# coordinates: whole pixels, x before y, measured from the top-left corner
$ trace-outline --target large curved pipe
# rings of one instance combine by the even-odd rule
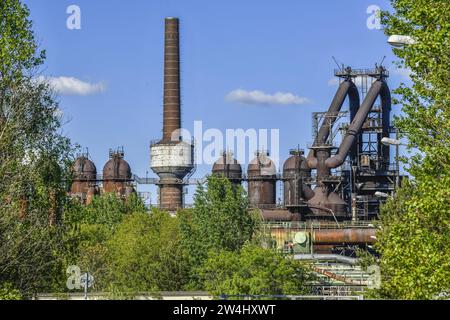
[[[348,130],[342,142],[336,155],[326,160],[325,163],[328,168],[335,168],[341,165],[344,161],[347,155],[354,144],[359,133],[378,96],[381,96],[382,105],[383,109],[388,106],[390,107],[390,93],[389,88],[384,80],[381,79],[374,82],[366,96]]]
[[[330,133],[330,129],[333,125],[336,120],[336,118],[341,109],[344,102],[348,95],[350,102],[350,110],[353,111],[358,109],[360,101],[358,90],[356,86],[350,78],[348,78],[340,84],[338,89],[326,114],[326,118],[330,119],[330,122],[322,124],[315,141],[313,145],[322,145],[327,139]],[[307,159],[307,163],[309,168],[313,169],[317,168],[317,159],[314,153],[313,148],[309,153]]]
[[[383,121],[382,135],[379,139],[380,142],[383,137],[389,137],[390,129],[391,102],[391,95],[390,90],[386,90],[386,92],[383,92],[381,96],[382,110],[382,123]],[[383,157],[384,163],[389,164],[390,162],[390,146],[388,145],[381,144],[382,155]]]

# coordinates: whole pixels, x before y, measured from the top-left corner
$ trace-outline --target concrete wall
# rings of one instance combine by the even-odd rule
[[[211,300],[214,298],[206,292],[160,292],[152,296],[152,294],[146,293],[139,294],[132,299],[134,300],[199,300]],[[53,294],[44,294],[39,294],[34,297],[33,300],[84,300],[84,293],[73,293],[57,295]],[[88,293],[88,300],[108,300],[112,299],[108,294],[104,293]]]

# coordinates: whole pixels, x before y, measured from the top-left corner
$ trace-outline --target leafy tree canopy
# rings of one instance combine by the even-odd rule
[[[292,257],[283,255],[271,249],[265,249],[255,245],[247,244],[239,251],[232,252],[223,250],[219,251],[210,251],[208,258],[200,270],[201,277],[205,282],[205,288],[215,296],[219,296],[223,294],[230,295],[297,295],[304,294],[308,292],[307,282],[313,279],[310,272],[298,261],[292,259]]]
[[[38,67],[44,62],[45,53],[38,49],[27,7],[18,0],[2,0],[0,4],[0,231],[0,285],[6,283],[19,290],[22,296],[27,297],[36,292],[48,290],[56,270],[60,269],[59,262],[55,255],[60,246],[60,234],[57,222],[66,199],[64,181],[68,176],[67,164],[71,161],[72,147],[69,140],[60,134],[61,120],[57,115],[58,105],[55,101],[54,94],[49,85],[37,78]]]
[[[227,250],[232,251],[239,250],[244,244],[244,243],[252,238],[256,225],[255,219],[247,212],[247,200],[245,192],[241,186],[235,186],[226,178],[214,175],[210,175],[207,180],[206,185],[199,185],[195,195],[193,209],[180,212],[179,216],[181,223],[181,234],[183,245],[187,249],[193,269],[200,266],[207,257],[208,251],[213,250]]]
[[[175,291],[182,289],[188,279],[188,265],[185,252],[182,248],[179,235],[179,222],[176,217],[172,217],[167,213],[155,210],[151,214],[143,213],[137,213],[126,217],[119,227],[107,246],[110,253],[110,278],[113,291],[128,292],[142,292]]]
[[[450,201],[450,34],[450,2],[446,0],[391,0],[393,11],[383,13],[383,21],[387,35],[399,34],[412,37],[415,43],[394,49],[394,53],[400,58],[398,62],[399,66],[411,70],[412,87],[403,84],[395,92],[398,96],[396,102],[402,105],[403,114],[394,120],[404,137],[408,139],[410,148],[416,148],[419,152],[407,161],[412,179],[399,189],[394,198],[388,200],[381,213],[382,229],[377,233],[378,242],[376,246],[381,255],[382,288],[374,292],[376,296],[386,298],[413,299],[431,299],[449,291],[450,285]]]
[[[432,175],[436,177],[450,172],[450,49],[450,2],[446,0],[391,0],[393,13],[385,12],[382,19],[387,35],[404,35],[411,36],[416,44],[407,45],[402,48],[393,48],[394,52],[400,59],[397,63],[399,67],[411,71],[412,86],[402,85],[394,92],[400,96],[395,102],[402,105],[403,114],[396,119],[396,125],[404,136],[408,138],[411,147],[417,148],[420,152],[410,160],[410,172],[417,179],[424,175]]]

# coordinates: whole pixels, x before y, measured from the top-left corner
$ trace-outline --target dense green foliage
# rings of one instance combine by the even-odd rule
[[[447,292],[450,287],[450,236],[449,232],[450,206],[450,191],[449,187],[450,177],[446,177],[437,181],[429,180],[412,185],[408,183],[404,185],[394,199],[390,199],[383,209],[381,217],[383,229],[377,234],[378,242],[375,246],[381,254],[381,270],[383,278],[382,286],[378,293],[380,297],[390,298],[413,299],[431,299],[442,293]]]
[[[54,99],[52,90],[45,82],[36,80],[38,67],[43,63],[44,52],[38,50],[30,22],[28,9],[18,0],[5,0],[0,3],[0,182],[0,285],[6,283],[19,291],[25,297],[39,290],[49,290],[54,271],[60,268],[58,259],[53,254],[58,251],[61,238],[59,228],[55,225],[62,212],[62,208],[66,201],[64,181],[69,173],[66,169],[70,159],[71,146],[68,139],[60,135],[61,120],[58,116],[58,105]]]
[[[134,214],[125,219],[107,245],[110,255],[111,284],[116,291],[127,292],[142,292],[175,291],[182,290],[188,279],[188,266],[186,254],[181,246],[179,232],[179,222],[177,218],[171,216],[167,213],[156,210],[150,214],[146,213]]]
[[[240,249],[244,243],[252,238],[255,227],[255,219],[247,212],[247,201],[245,192],[241,186],[234,186],[228,179],[214,175],[208,177],[205,187],[199,184],[194,199],[194,209],[180,212],[182,242],[188,253],[192,270],[196,275],[196,268],[202,265],[207,257],[209,251],[214,250],[223,250],[235,251]],[[192,274],[192,280],[195,280],[196,276]]]
[[[39,51],[32,28],[32,23],[29,19],[29,11],[27,7],[22,4],[20,0],[3,0],[0,4],[0,61],[0,76],[5,82],[1,89],[6,89],[10,82],[15,82],[27,75],[31,71],[42,64],[45,58],[45,51]]]
[[[421,152],[409,160],[410,172],[416,179],[424,175],[435,177],[450,172],[450,89],[450,2],[446,0],[391,0],[394,10],[392,14],[386,13],[382,16],[385,27],[385,32],[389,35],[395,34],[411,36],[417,43],[411,45],[407,45],[402,48],[395,48],[394,53],[399,57],[398,66],[411,71],[412,86],[402,85],[394,92],[400,97],[395,101],[401,104],[403,115],[397,118],[395,123],[403,135],[407,137],[411,147],[416,148]]]
[[[401,188],[394,198],[389,200],[382,210],[382,228],[376,237],[380,240],[376,246],[381,255],[382,288],[374,293],[377,297],[407,299],[431,299],[450,290],[450,138],[450,2],[446,0],[392,0],[393,13],[383,13],[383,21],[387,35],[398,34],[411,36],[416,43],[393,51],[401,59],[398,63],[401,67],[411,70],[412,87],[402,84],[395,92],[399,97],[396,102],[402,105],[403,114],[395,119],[396,124],[409,142],[409,148],[416,148],[419,152],[406,162],[413,179]]]
[[[108,243],[125,218],[133,214],[138,214],[147,212],[142,202],[137,195],[133,194],[125,201],[113,194],[102,194],[104,195],[94,197],[93,201],[88,205],[82,205],[76,200],[69,203],[65,209],[63,221],[64,227],[63,241],[64,245],[59,255],[64,262],[63,264],[64,268],[71,265],[76,265],[80,267],[83,272],[89,271],[96,278],[94,290],[105,290],[109,279],[109,256]],[[64,290],[65,281],[63,276],[60,286],[60,290]],[[65,268],[62,273],[65,277]]]
[[[302,292],[307,273],[300,264],[273,251],[259,248],[249,241],[269,243],[262,232],[258,232],[258,221],[247,210],[247,198],[241,186],[234,186],[224,177],[210,176],[206,184],[198,187],[193,209],[181,211],[177,217],[157,210],[148,211],[136,194],[125,200],[108,193],[94,198],[92,203],[85,206],[68,197],[67,190],[71,180],[70,169],[73,159],[73,149],[68,139],[61,135],[61,120],[54,93],[38,72],[45,58],[45,52],[38,49],[27,7],[19,0],[1,0],[0,5],[0,299],[30,298],[33,294],[45,292],[67,293],[68,266],[78,266],[83,273],[88,271],[95,276],[95,285],[91,290],[111,292],[116,298],[119,294],[128,297],[140,291],[152,292],[166,290],[206,289],[216,293],[282,294]]]
[[[93,202],[86,206],[74,204],[67,211],[64,219],[66,226],[71,226],[72,230],[67,233],[66,265],[78,265],[83,272],[88,271],[96,278],[94,290],[111,292],[116,297],[123,295],[128,296],[138,292],[148,292],[180,290],[188,279],[186,257],[180,245],[179,234],[179,223],[178,219],[158,210],[153,210],[149,213],[139,198],[134,194],[125,202],[110,193],[94,198]]]
[[[217,296],[224,295],[260,295],[264,296],[277,295],[298,295],[307,293],[308,290],[306,286],[307,282],[312,280],[310,272],[299,262],[270,249],[265,249],[255,245],[247,244],[240,250],[235,252],[222,250],[218,251],[210,251],[207,260],[200,270],[200,274],[204,282],[206,290]]]
[[[146,211],[145,207],[141,200],[134,192],[125,202],[124,200],[111,193],[94,197],[92,202],[88,205],[83,205],[74,201],[66,209],[64,217],[64,223],[71,224],[99,224],[112,227],[121,222],[126,214],[137,212],[142,212]]]
[[[19,290],[13,288],[11,284],[7,283],[3,283],[5,284],[0,285],[0,300],[20,300],[22,297]]]

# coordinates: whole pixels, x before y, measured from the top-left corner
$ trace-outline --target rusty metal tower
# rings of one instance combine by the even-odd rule
[[[164,103],[163,126],[163,135],[162,140],[152,142],[150,147],[151,157],[151,169],[158,175],[160,179],[157,184],[159,185],[159,206],[161,209],[173,212],[184,206],[183,195],[183,188],[187,183],[185,178],[193,173],[194,169],[194,147],[192,141],[183,141],[180,130],[181,125],[180,70],[179,24],[179,19],[170,17],[165,19],[165,43],[164,66]]]

